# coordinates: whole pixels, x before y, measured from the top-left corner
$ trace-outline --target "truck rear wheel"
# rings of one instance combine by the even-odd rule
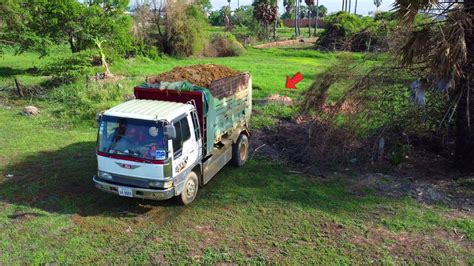
[[[241,134],[235,144],[233,144],[232,151],[232,161],[235,166],[239,167],[244,165],[248,158],[249,150],[249,141],[247,135],[243,134]]]
[[[199,183],[197,174],[193,171],[191,171],[186,178],[184,188],[182,192],[178,197],[178,199],[179,203],[183,205],[187,205],[191,203],[196,197],[198,191]]]

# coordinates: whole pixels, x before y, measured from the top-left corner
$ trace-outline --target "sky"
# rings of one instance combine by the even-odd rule
[[[375,11],[375,5],[373,4],[373,0],[358,0],[357,14],[366,15],[371,11]],[[342,4],[342,0],[319,0],[319,4],[328,7],[328,13],[336,12],[341,10]],[[223,6],[228,4],[227,0],[211,0],[212,5],[214,10],[218,10]],[[254,0],[231,0],[231,9],[237,8],[237,1],[239,1],[240,5],[250,5]],[[386,11],[390,10],[392,5],[394,1],[392,0],[383,0],[379,10]],[[283,0],[278,0],[279,6],[279,12],[282,13],[283,11],[283,5],[282,7]],[[355,0],[352,0],[352,7],[351,12],[354,12],[354,6]]]

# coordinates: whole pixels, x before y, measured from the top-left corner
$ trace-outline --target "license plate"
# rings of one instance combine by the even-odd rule
[[[118,190],[120,196],[129,197],[133,197],[133,193],[132,189],[128,188],[119,187]]]

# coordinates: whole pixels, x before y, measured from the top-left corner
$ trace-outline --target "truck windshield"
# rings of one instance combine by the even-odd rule
[[[103,153],[130,156],[144,159],[165,160],[167,156],[163,127],[161,122],[105,116],[101,120],[98,137],[98,151]]]

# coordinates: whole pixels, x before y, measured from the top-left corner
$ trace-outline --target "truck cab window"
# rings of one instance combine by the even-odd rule
[[[200,135],[198,123],[197,116],[196,112],[192,112],[192,119],[194,128],[195,138],[197,140],[201,139],[200,138]]]
[[[190,138],[190,130],[189,125],[187,119],[187,117],[185,117],[180,120],[179,121],[174,123],[174,124],[176,131],[176,138],[173,139],[173,149],[174,157],[179,157],[182,153],[182,147],[184,142]]]

